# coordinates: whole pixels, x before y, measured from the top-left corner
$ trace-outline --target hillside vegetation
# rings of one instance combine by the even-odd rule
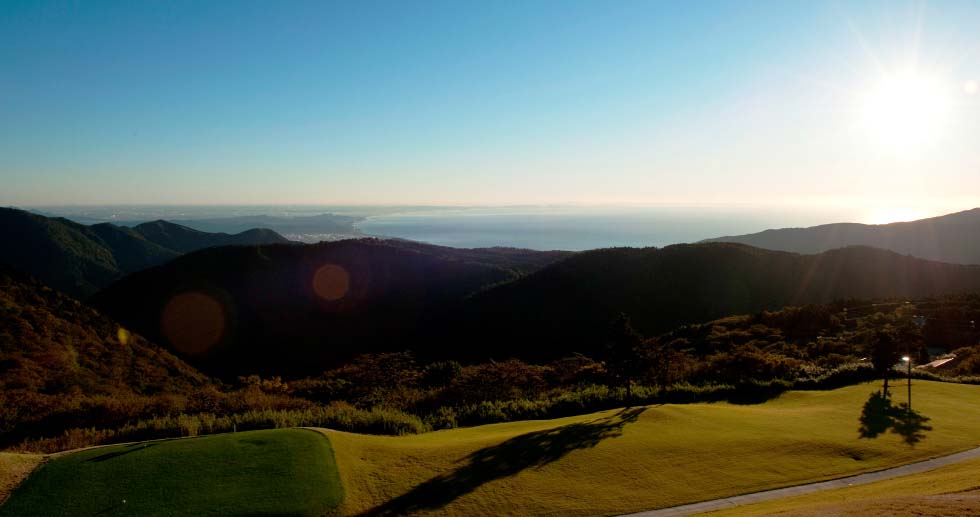
[[[410,350],[426,361],[453,359],[477,362],[515,358],[543,363],[578,353],[594,358],[601,354],[610,322],[624,312],[642,335],[653,336],[686,324],[699,323],[734,314],[749,314],[788,306],[847,299],[916,298],[951,293],[980,291],[980,268],[930,262],[870,248],[848,248],[815,255],[799,255],[732,244],[681,245],[662,248],[596,250],[567,256],[515,250],[462,250],[394,241],[360,240],[306,246],[202,250],[165,266],[134,274],[96,296],[94,305],[138,331],[181,352],[180,340],[198,337],[210,344],[202,351],[196,346],[183,356],[206,371],[223,376],[254,374],[296,377],[334,366],[360,353]],[[208,306],[216,321],[192,336],[168,336],[160,318],[169,304],[190,301]],[[334,293],[317,292],[319,281],[322,288],[342,288]]]
[[[980,242],[976,239],[980,232],[980,208],[923,220],[876,225],[849,223],[829,224],[806,228],[772,229],[757,233],[708,239],[704,242],[734,242],[768,249],[804,253],[816,253],[848,246],[871,246],[926,259],[952,263],[969,264],[980,264]]]
[[[404,434],[488,423],[569,416],[633,404],[730,400],[757,404],[790,388],[828,389],[882,377],[867,359],[882,336],[889,336],[921,364],[929,359],[924,347],[940,344],[958,348],[959,361],[940,375],[980,375],[977,329],[961,324],[980,315],[980,298],[956,297],[913,303],[858,304],[864,315],[852,305],[849,318],[838,304],[790,307],[685,326],[647,339],[626,327],[608,326],[593,357],[575,354],[536,364],[515,359],[472,363],[418,357],[408,352],[360,354],[326,370],[309,364],[310,377],[294,379],[271,376],[241,375],[214,383],[170,355],[76,302],[31,280],[8,278],[5,289],[10,299],[4,321],[10,329],[2,356],[4,410],[0,446],[33,451],[54,451],[94,444],[289,426],[325,426],[352,431],[383,434]],[[306,360],[300,356],[262,356],[258,349],[253,357],[292,366]],[[625,356],[610,355],[609,342],[626,338]],[[515,274],[493,267],[460,263],[466,270]],[[323,247],[360,250],[365,243],[353,241]],[[447,259],[422,255],[423,264],[445,264]],[[928,315],[923,328],[912,322],[916,314]],[[302,256],[302,248],[286,247],[282,250]],[[220,265],[223,249],[210,250]],[[146,363],[151,354],[159,354],[159,361]],[[916,372],[917,376],[935,378],[934,374]],[[410,245],[403,253],[416,253]]]
[[[130,332],[87,306],[32,279],[0,267],[0,447],[34,436],[39,428],[54,428],[59,432],[67,426],[107,426],[121,423],[112,409],[122,407],[130,400],[176,393],[188,393],[209,384],[210,380],[167,351]]]
[[[543,361],[576,351],[593,357],[602,345],[610,321],[624,312],[642,335],[653,336],[687,324],[705,322],[733,314],[749,314],[794,305],[830,303],[837,300],[889,298],[912,299],[945,294],[980,291],[980,267],[952,265],[916,259],[877,249],[858,247],[835,250],[815,255],[802,255],[764,250],[736,244],[716,243],[639,249],[623,248],[583,252],[523,278],[483,293],[462,306],[452,321],[448,342],[466,341],[468,345],[457,353],[476,359],[516,357]]]
[[[132,275],[93,297],[95,306],[154,340],[169,345],[207,372],[226,377],[251,374],[292,376],[309,375],[337,365],[359,353],[389,350],[418,349],[422,344],[419,337],[444,324],[447,312],[475,292],[512,279],[560,258],[565,254],[496,248],[487,250],[458,250],[409,242],[366,239],[298,246],[212,248],[188,255],[163,266]],[[183,300],[213,309],[213,321],[188,320],[180,326],[189,333],[168,332],[161,314]],[[197,338],[210,332],[207,346],[187,347]]]

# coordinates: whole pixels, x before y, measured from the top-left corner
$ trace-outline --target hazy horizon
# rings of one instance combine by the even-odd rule
[[[42,215],[66,217],[82,224],[109,222],[131,226],[163,218],[201,231],[235,233],[255,227],[270,228],[295,241],[312,243],[364,236],[403,239],[459,248],[513,247],[540,250],[557,249],[575,251],[622,246],[644,247],[696,242],[706,239],[755,233],[769,229],[805,227],[844,222],[876,222],[858,220],[861,213],[838,209],[807,210],[740,205],[702,205],[692,206],[667,205],[595,206],[574,205],[481,207],[288,205],[274,206],[211,205],[183,206],[144,205],[34,207]],[[310,218],[324,214],[352,217],[346,220]],[[285,219],[265,219],[255,216],[271,216]],[[897,214],[883,214],[894,219]]]

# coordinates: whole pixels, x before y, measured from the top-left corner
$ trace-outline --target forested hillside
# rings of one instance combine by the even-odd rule
[[[313,245],[213,248],[188,255],[165,265],[135,274],[104,290],[93,299],[96,306],[161,343],[167,343],[205,371],[225,376],[256,373],[293,376],[320,371],[364,352],[427,348],[419,339],[446,323],[446,314],[476,292],[509,281],[567,254],[510,249],[462,250],[409,242],[363,239]]]
[[[41,420],[62,420],[82,427],[94,406],[121,407],[135,397],[166,394],[186,393],[210,383],[209,379],[173,355],[79,302],[30,278],[0,266],[0,438],[5,442],[29,436],[28,428],[42,424]],[[108,419],[113,410],[99,412]]]
[[[623,248],[584,252],[527,277],[481,294],[462,306],[454,319],[453,335],[467,340],[466,355],[477,358],[516,356],[534,360],[549,359],[577,351],[591,356],[601,346],[608,323],[621,312],[629,316],[640,333],[654,335],[681,325],[702,322],[732,314],[744,314],[791,305],[830,302],[836,300],[904,297],[915,298],[953,293],[980,292],[980,267],[944,264],[917,259],[882,250],[863,247],[846,248],[813,255],[769,251],[738,244],[710,243],[641,249]]]

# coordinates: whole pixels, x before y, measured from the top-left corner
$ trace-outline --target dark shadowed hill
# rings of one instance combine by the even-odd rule
[[[254,230],[237,235],[209,234],[165,222],[151,223],[142,228],[129,228],[106,223],[87,226],[62,218],[50,218],[17,209],[0,208],[0,260],[17,270],[30,274],[51,286],[75,297],[82,298],[90,295],[126,274],[164,263],[177,257],[187,250],[216,245],[270,243],[284,242],[284,238],[268,230]]]
[[[183,253],[187,253],[210,247],[233,245],[251,245],[285,243],[291,242],[272,230],[254,228],[235,234],[205,232],[162,220],[158,220],[134,226],[132,230],[147,240],[168,249]]]
[[[876,247],[931,260],[963,264],[980,264],[980,208],[917,221],[875,225],[848,223],[831,224],[805,228],[791,228],[767,230],[759,233],[737,236],[729,236],[710,239],[703,242],[735,242],[767,249],[803,253],[816,253],[848,246],[860,245]]]
[[[980,267],[955,265],[927,261],[867,247],[851,247],[809,256],[766,250],[735,244],[714,243],[639,249],[627,248],[607,249],[580,253],[534,274],[473,297],[454,315],[451,336],[468,343],[466,350],[474,359],[490,357],[500,359],[515,356],[531,359],[547,359],[578,351],[594,357],[600,352],[609,322],[622,311],[630,316],[638,330],[650,336],[684,324],[707,321],[730,314],[741,314],[793,305],[851,298],[921,297],[938,294],[980,291]]]
[[[228,376],[250,373],[297,375],[315,373],[365,351],[419,349],[418,337],[445,323],[445,314],[472,294],[493,285],[516,278],[524,271],[534,270],[566,254],[505,249],[458,250],[409,242],[368,239],[306,245],[212,248],[187,255],[165,265],[131,275],[91,299],[96,306],[155,340],[168,344],[208,372]]]
[[[121,276],[123,271],[162,263],[178,256],[177,252],[165,249],[134,234],[131,230],[106,224],[89,227],[61,218],[50,218],[15,209],[0,209],[0,239],[4,244],[0,249],[0,260],[18,270],[29,273],[55,288],[77,297],[89,295]]]
[[[771,251],[735,244],[678,245],[660,249],[604,249],[570,255],[543,255],[532,261],[518,250],[458,250],[409,242],[365,240],[302,246],[206,249],[126,278],[92,299],[97,307],[148,336],[173,347],[207,372],[228,376],[257,373],[293,376],[314,373],[362,352],[413,350],[424,359],[455,358],[476,360],[518,358],[545,360],[580,352],[595,357],[601,353],[608,324],[620,312],[628,313],[639,330],[649,336],[683,325],[741,313],[850,298],[921,297],[948,293],[980,292],[980,267],[953,265],[915,259],[879,249],[852,247],[810,256]],[[512,265],[531,262],[535,267],[524,271]],[[549,259],[555,262],[527,275]]]

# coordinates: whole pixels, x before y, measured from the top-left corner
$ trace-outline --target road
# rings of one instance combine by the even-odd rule
[[[826,481],[806,484],[712,500],[631,514],[621,517],[671,517],[696,514],[793,496],[871,483],[902,476],[920,473],[948,465],[972,459],[980,458],[980,446],[963,452],[865,474],[844,477]]]

